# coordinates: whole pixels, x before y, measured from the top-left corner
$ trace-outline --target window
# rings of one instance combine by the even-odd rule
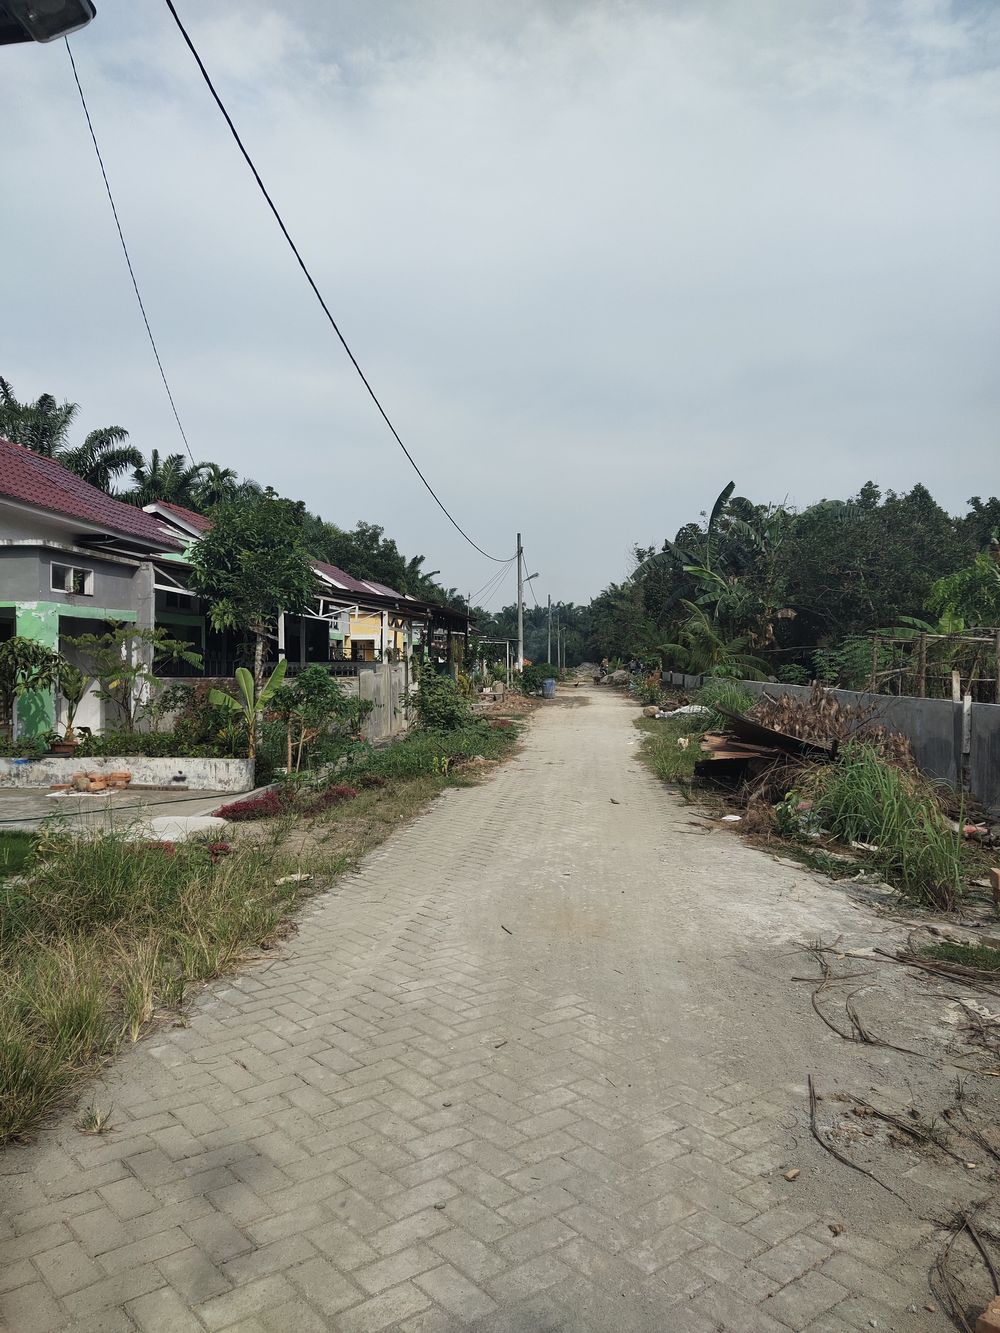
[[[190,595],[172,591],[166,591],[164,595],[164,609],[184,611],[192,610],[194,606],[194,598]]]
[[[52,564],[51,569],[51,590],[73,595],[93,596],[93,571],[81,568],[58,564]]]

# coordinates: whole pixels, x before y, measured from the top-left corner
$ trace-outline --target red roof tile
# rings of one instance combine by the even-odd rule
[[[110,534],[139,539],[143,545],[156,550],[180,550],[181,544],[165,535],[159,521],[139,508],[116,499],[73,474],[56,460],[45,457],[6,439],[0,438],[0,495],[42,510],[76,519]]]
[[[365,587],[363,583],[340,568],[319,560],[313,559],[312,563],[314,568],[347,590],[352,592],[370,595],[371,589]]]

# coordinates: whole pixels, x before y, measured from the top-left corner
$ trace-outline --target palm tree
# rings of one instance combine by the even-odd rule
[[[206,467],[205,463],[188,465],[183,455],[179,453],[161,457],[158,450],[153,449],[148,464],[141,457],[133,472],[134,488],[120,497],[139,507],[159,501],[172,503],[186,507],[192,507],[197,504],[196,496],[198,483]]]
[[[206,510],[237,497],[240,489],[238,475],[234,469],[221,467],[218,463],[208,463],[203,465],[202,474],[193,489],[193,496],[199,509]]]
[[[120,474],[142,464],[142,454],[136,447],[127,443],[129,433],[121,427],[113,426],[90,431],[82,445],[64,450],[57,455],[59,461],[92,485],[113,494],[113,484]]]
[[[22,403],[18,401],[9,382],[0,377],[0,434],[37,453],[56,460],[91,484],[111,494],[113,483],[121,473],[143,463],[138,449],[127,443],[129,433],[119,425],[99,428],[88,433],[81,445],[74,446],[69,443],[69,433],[79,410],[78,404],[67,402],[58,404],[52,395],[43,393],[35,403]]]

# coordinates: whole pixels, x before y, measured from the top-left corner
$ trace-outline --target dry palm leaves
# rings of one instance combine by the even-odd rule
[[[914,770],[916,765],[908,738],[887,728],[878,721],[878,707],[874,701],[856,704],[844,704],[830,691],[815,683],[808,698],[785,695],[777,697],[764,693],[747,715],[760,724],[787,735],[818,744],[833,743],[837,748],[854,738],[863,739],[874,748],[880,759]]]

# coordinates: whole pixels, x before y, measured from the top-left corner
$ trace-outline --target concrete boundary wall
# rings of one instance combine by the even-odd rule
[[[167,788],[173,785],[190,789],[234,793],[250,791],[254,785],[253,765],[246,759],[126,756],[78,757],[45,756],[36,760],[17,760],[0,757],[0,787],[40,788],[70,782],[74,773],[83,772],[94,773],[131,772],[134,784]]]
[[[339,680],[344,692],[373,705],[362,726],[362,736],[372,743],[391,738],[407,730],[409,723],[408,691],[410,684],[408,666],[404,663],[380,663],[373,667],[362,670],[357,677],[349,677]]]
[[[885,725],[907,735],[920,768],[930,776],[966,790],[990,810],[1000,810],[1000,704],[972,703],[969,707],[968,727],[964,725],[965,705],[948,700],[872,694],[835,688],[830,692],[844,704],[876,703],[879,718]],[[780,683],[740,680],[737,684],[753,695],[808,697],[811,687]],[[704,677],[664,671],[663,682],[691,691],[697,690],[704,681]],[[967,742],[963,750],[963,732]]]

